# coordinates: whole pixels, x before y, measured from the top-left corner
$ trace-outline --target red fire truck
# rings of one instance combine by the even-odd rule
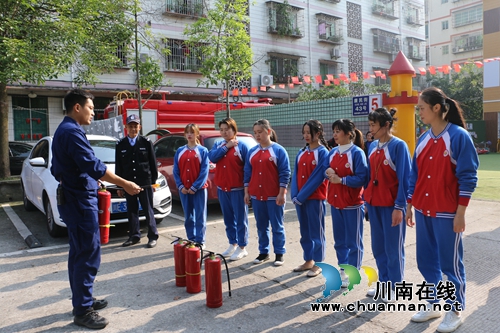
[[[143,99],[142,122],[142,126],[144,134],[154,129],[165,129],[172,132],[182,130],[189,123],[194,123],[198,124],[201,130],[215,130],[215,112],[226,110],[226,104],[222,102],[205,102],[195,101],[173,100],[168,99],[168,93],[160,93],[161,99]],[[123,99],[118,98],[106,107],[104,111],[104,119],[122,115],[124,123],[129,114],[139,114],[138,100],[130,98]],[[230,103],[230,110],[270,106],[271,98],[263,98],[261,99],[243,102],[234,102]]]

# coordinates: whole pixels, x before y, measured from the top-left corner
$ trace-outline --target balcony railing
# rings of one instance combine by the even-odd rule
[[[166,0],[166,3],[164,15],[180,16],[201,17],[206,15],[202,0],[193,0],[189,1],[175,0]]]

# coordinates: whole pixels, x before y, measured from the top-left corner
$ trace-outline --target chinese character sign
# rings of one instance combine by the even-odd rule
[[[355,96],[352,100],[352,116],[367,116],[370,112],[375,110],[378,108],[382,107],[382,95],[378,94],[377,95]]]

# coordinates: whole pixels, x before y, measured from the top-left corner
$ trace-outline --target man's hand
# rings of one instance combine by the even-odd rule
[[[140,193],[140,192],[144,190],[139,186],[133,182],[129,181],[128,181],[124,183],[123,189],[130,195],[136,195]]]

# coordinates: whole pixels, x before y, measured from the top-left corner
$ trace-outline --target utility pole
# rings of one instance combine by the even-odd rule
[[[134,30],[135,36],[134,44],[135,50],[135,61],[136,73],[137,95],[139,111],[139,118],[142,124],[142,101],[141,90],[140,77],[139,62],[138,39],[138,30],[137,7],[137,0],[135,0],[134,10],[135,28],[135,32]],[[142,125],[141,127],[140,133],[142,136]]]

